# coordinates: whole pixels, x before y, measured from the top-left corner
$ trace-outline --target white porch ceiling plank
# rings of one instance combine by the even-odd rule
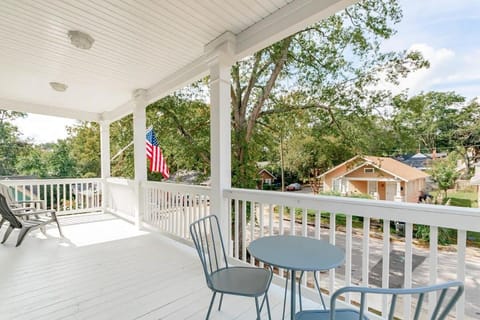
[[[238,14],[243,11],[239,10],[239,4],[241,4],[241,1],[232,3],[230,6],[225,6],[220,14],[227,19],[227,23],[230,21],[235,21],[235,24],[245,25],[249,25],[254,24],[256,20],[249,15]],[[260,17],[264,17],[264,16],[269,14],[268,10],[263,9],[261,13],[259,13]],[[220,7],[222,0],[215,0],[214,2]]]
[[[168,2],[168,6],[163,2],[154,1],[148,4],[148,11],[157,19],[166,25],[170,31],[172,30],[177,31],[170,36],[176,41],[183,39],[187,47],[192,41],[199,41],[195,44],[202,45],[202,39],[208,39],[215,36],[219,31],[215,30],[215,25],[206,21],[200,21],[198,14],[193,17],[186,13],[185,5],[183,7],[179,1]]]
[[[97,122],[101,120],[101,119],[97,113],[87,112],[78,112],[77,110],[73,110],[51,106],[37,104],[26,102],[12,100],[0,98],[0,106],[9,110],[23,112],[45,115],[75,119],[79,120]]]
[[[173,35],[172,31],[179,25],[175,25],[175,21],[169,16],[161,13],[154,16],[157,12],[153,6],[149,6],[144,2],[133,2],[127,3],[120,1],[114,1],[107,7],[102,6],[107,2],[101,2],[97,5],[88,7],[89,10],[101,8],[101,14],[100,18],[106,19],[107,25],[113,24],[117,25],[118,31],[122,31],[128,30],[130,39],[137,42],[142,46],[149,46],[153,44],[158,44],[158,48],[162,48],[160,40],[175,43],[183,49],[189,49],[189,41],[196,41],[186,34],[177,33]],[[142,39],[149,40],[149,42],[141,41]],[[201,40],[196,44],[201,46]],[[112,33],[107,30],[107,34]]]
[[[236,57],[240,59],[354,2],[354,0],[211,0],[207,1],[179,0],[152,1],[148,0],[75,0],[57,0],[31,1],[3,0],[0,9],[0,96],[3,101],[20,101],[37,105],[55,107],[45,112],[56,111],[69,117],[76,112],[75,118],[95,118],[108,120],[121,117],[131,112],[131,93],[138,88],[147,88],[150,99],[157,99],[206,75],[205,47],[228,30],[238,36]],[[96,41],[89,51],[73,48],[67,36],[68,30],[79,30],[89,33]],[[63,82],[68,85],[68,90],[62,93],[54,92],[47,84],[52,81]],[[24,104],[17,104],[17,110]],[[42,111],[34,108],[38,114]]]
[[[111,51],[121,51],[122,55],[129,55],[129,62],[138,61],[142,56],[138,57],[140,53],[148,56],[159,51],[162,47],[159,40],[167,42],[174,42],[183,49],[190,48],[186,44],[182,47],[183,42],[178,42],[178,38],[169,35],[169,29],[162,29],[158,24],[146,23],[145,20],[138,17],[133,17],[128,11],[119,12],[113,7],[104,7],[102,2],[88,6],[84,3],[80,1],[75,3],[78,7],[84,13],[86,17],[82,16],[77,17],[69,15],[68,27],[74,29],[77,24],[87,26],[81,31],[86,31],[93,35],[96,40],[95,46],[102,42]],[[65,14],[68,14],[68,5],[65,1],[59,4],[66,7],[64,8],[60,7],[55,10],[59,10]],[[153,59],[143,59],[139,61],[156,61]],[[161,54],[155,58],[161,59]],[[157,32],[152,31],[157,30]]]

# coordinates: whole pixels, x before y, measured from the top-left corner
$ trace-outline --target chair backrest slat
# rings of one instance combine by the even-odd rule
[[[394,318],[394,316],[396,305],[398,295],[394,294],[393,293],[389,314],[388,320],[393,320]]]
[[[0,193],[0,214],[3,218],[7,220],[13,228],[22,228],[22,224],[21,223],[15,216],[10,209],[7,203],[7,201],[4,195]]]
[[[415,310],[414,320],[418,320],[420,317],[421,312],[424,299],[425,294],[423,293],[422,292],[419,296]]]
[[[424,300],[425,294],[433,292],[439,292],[439,295],[435,302],[435,306],[430,319],[433,320],[444,320],[452,309],[464,291],[464,286],[462,282],[458,281],[454,281],[441,284],[409,289],[399,289],[360,287],[346,287],[339,289],[332,295],[330,309],[335,310],[336,301],[339,296],[348,292],[359,293],[361,294],[360,308],[360,315],[359,319],[363,319],[366,307],[365,304],[367,294],[379,294],[392,296],[391,306],[389,312],[388,319],[394,319],[398,296],[411,295],[418,296],[417,304],[415,310],[414,319],[417,320],[420,318],[422,311],[422,305]],[[454,292],[447,296],[447,292],[450,291]],[[334,319],[334,317],[330,317],[330,319]]]
[[[215,215],[210,215],[192,223],[190,226],[190,233],[196,249],[201,261],[208,286],[211,286],[211,275],[220,269],[228,268],[228,264],[218,219]]]
[[[439,312],[445,298],[446,292],[447,294],[447,289],[443,289],[441,293],[439,298],[437,299],[437,303],[431,317],[432,320],[436,319],[437,316]]]
[[[2,183],[0,183],[0,194],[2,194],[6,199],[8,205],[9,203],[9,205],[14,202],[15,202],[15,200],[10,191],[10,187]]]
[[[365,314],[365,303],[366,295],[363,291],[360,296],[360,315],[359,320],[361,320],[362,319],[364,314]]]
[[[214,262],[212,262],[213,265],[212,270],[216,270],[219,269],[220,264],[219,262],[219,258],[217,254],[217,250],[215,234],[216,229],[212,224],[213,219],[208,219],[209,222],[210,238],[212,246],[211,250],[213,251],[213,256]],[[212,256],[209,257],[212,258]]]

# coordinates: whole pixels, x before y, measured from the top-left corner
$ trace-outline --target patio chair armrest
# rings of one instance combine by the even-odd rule
[[[17,211],[16,212],[12,210],[15,216],[20,217],[26,217],[33,216],[38,217],[38,215],[49,214],[56,217],[56,215],[55,210],[34,210],[21,212]]]
[[[40,209],[44,209],[46,207],[45,202],[45,200],[19,200],[21,201],[16,201],[10,205],[21,205],[34,204],[35,209],[36,208],[36,204],[40,204]]]

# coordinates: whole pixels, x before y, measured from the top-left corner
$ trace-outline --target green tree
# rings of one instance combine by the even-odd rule
[[[444,192],[446,198],[447,194],[447,190],[451,188],[459,177],[460,173],[456,169],[456,160],[458,159],[458,155],[454,152],[451,152],[446,159],[440,159],[433,161],[432,166],[430,173],[434,181],[438,184],[438,188]]]
[[[480,104],[475,100],[469,102],[466,106],[459,111],[454,122],[456,126],[453,137],[457,148],[456,149],[462,156],[467,168],[467,173],[471,175],[473,170],[472,165],[480,160]]]
[[[394,32],[392,25],[401,20],[401,9],[396,1],[383,1],[365,0],[302,31],[256,53],[252,56],[238,62],[233,66],[232,71],[233,146],[233,174],[232,183],[236,186],[252,188],[255,158],[262,149],[258,147],[258,119],[275,112],[287,112],[294,108],[312,109],[331,117],[333,125],[338,125],[333,117],[339,111],[344,115],[362,115],[371,114],[374,108],[383,107],[384,101],[388,101],[388,92],[373,90],[372,87],[382,79],[382,74],[386,74],[387,80],[394,82],[411,71],[428,65],[418,52],[381,52],[380,47],[381,40],[390,38]],[[287,92],[293,90],[296,94],[279,105],[275,103],[285,97]]]
[[[40,177],[45,177],[49,175],[47,165],[46,159],[47,155],[46,151],[39,146],[27,146],[23,148],[18,156],[16,164],[16,171],[21,175],[28,175]]]
[[[65,174],[63,170],[74,165],[71,162],[75,161],[77,169],[76,169],[78,176],[82,177],[87,176],[91,176],[100,177],[100,153],[99,124],[92,122],[81,122],[67,128],[68,136],[65,143],[67,145],[57,147],[57,152],[64,152],[70,154],[70,159],[65,159],[66,163],[61,164],[57,161],[55,169],[60,174]]]
[[[453,92],[427,92],[409,98],[406,94],[402,94],[395,97],[393,101],[394,107],[393,123],[397,131],[403,132],[403,139],[407,140],[413,138],[416,142],[416,148],[424,147],[431,151],[434,149],[450,149],[456,144],[452,139],[456,128],[455,121],[458,111],[463,105],[465,98]]]
[[[123,118],[114,122],[110,126],[110,131],[111,163],[111,175],[117,177],[134,178],[134,159],[133,136],[133,116],[131,114]]]
[[[48,166],[50,175],[56,177],[77,177],[77,165],[75,160],[71,154],[70,145],[64,140],[58,140],[56,144],[54,144],[52,150],[48,156]]]
[[[12,175],[17,173],[16,169],[17,157],[22,149],[28,143],[21,142],[19,137],[20,133],[18,131],[17,127],[10,122],[19,118],[23,118],[27,115],[24,113],[17,112],[0,109],[0,175]]]
[[[174,172],[180,169],[190,170],[194,170],[202,173],[208,176],[210,165],[210,110],[208,105],[197,97],[198,91],[194,92],[189,92],[185,90],[164,98],[150,105],[147,109],[147,122],[153,127],[161,148],[171,171]]]

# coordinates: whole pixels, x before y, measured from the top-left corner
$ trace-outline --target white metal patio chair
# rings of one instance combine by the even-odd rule
[[[272,279],[272,273],[271,269],[267,269],[254,267],[233,267],[228,265],[227,258],[219,225],[218,219],[215,215],[211,215],[193,222],[190,226],[190,233],[202,264],[203,269],[208,287],[213,291],[213,295],[209,307],[206,318],[208,320],[217,293],[221,294],[218,310],[221,309],[224,294],[253,297],[255,301],[257,320],[259,320],[261,311],[266,303],[269,319],[271,319],[270,309],[267,292]],[[259,304],[259,298],[263,296],[263,301]]]
[[[432,292],[437,292],[437,297],[434,310],[429,317],[430,320],[442,320],[446,318],[464,291],[464,286],[462,282],[458,281],[454,281],[430,286],[407,289],[374,288],[364,287],[344,287],[334,292],[330,301],[330,310],[310,310],[298,312],[295,317],[296,320],[360,320],[369,319],[368,314],[368,310],[366,310],[366,301],[367,295],[387,295],[391,296],[390,306],[387,317],[382,316],[382,319],[394,320],[398,297],[408,295],[417,296],[415,311],[413,316],[413,320],[426,319],[424,314],[420,319],[425,295]],[[360,293],[359,309],[354,309],[336,308],[336,302],[339,297],[346,293]],[[448,290],[452,292],[448,297],[447,295]]]

